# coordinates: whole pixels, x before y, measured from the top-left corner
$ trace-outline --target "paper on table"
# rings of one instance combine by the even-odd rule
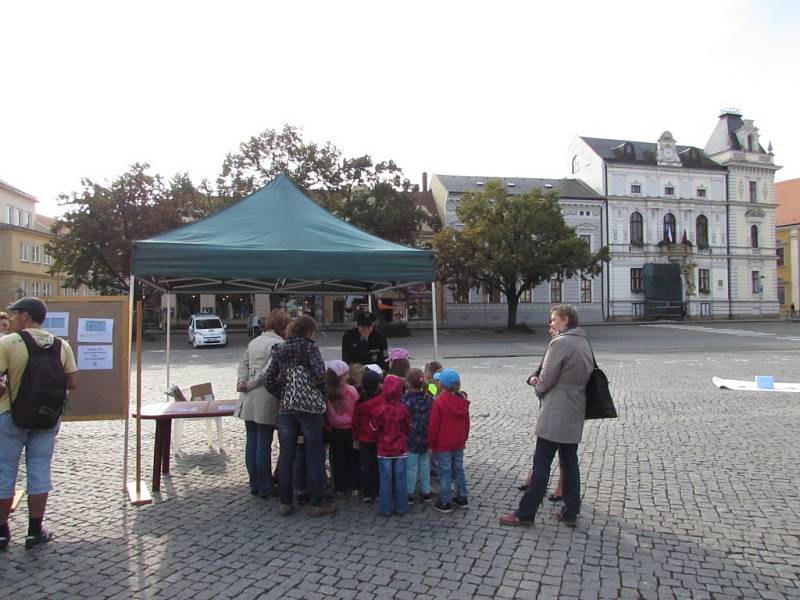
[[[43,323],[42,327],[54,335],[61,337],[67,337],[69,334],[69,312],[48,312]]]
[[[198,406],[192,406],[180,405],[176,404],[175,406],[170,406],[165,412],[198,412]]]
[[[220,410],[231,410],[235,409],[235,405],[219,405],[218,408]]]
[[[78,370],[109,370],[113,369],[113,345],[92,345],[90,346],[78,346]]]
[[[107,318],[79,318],[78,323],[78,331],[77,338],[78,342],[99,343],[113,343],[113,330],[114,320]]]

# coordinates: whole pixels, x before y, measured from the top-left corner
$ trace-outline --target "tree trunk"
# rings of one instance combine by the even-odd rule
[[[514,293],[507,295],[508,316],[507,321],[507,328],[512,329],[516,327],[516,323],[518,304],[518,298],[515,289]]]

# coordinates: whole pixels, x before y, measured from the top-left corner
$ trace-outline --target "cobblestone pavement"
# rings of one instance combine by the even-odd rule
[[[545,341],[539,336],[501,336],[485,332],[443,332],[442,355],[454,357],[444,361],[462,372],[463,387],[470,392],[472,428],[465,461],[470,493],[470,508],[443,516],[428,505],[416,505],[406,517],[380,518],[375,507],[348,500],[337,502],[338,514],[313,520],[305,508],[285,518],[278,515],[278,503],[250,496],[243,461],[243,427],[237,420],[225,419],[226,455],[208,450],[204,423],[188,422],[184,436],[185,457],[176,459],[153,506],[131,508],[122,492],[123,425],[119,422],[64,423],[54,464],[55,485],[46,521],[58,537],[50,544],[27,552],[22,544],[27,518],[24,502],[11,521],[13,544],[0,557],[0,598],[149,598],[292,598],[800,598],[800,449],[800,395],[719,391],[710,384],[710,376],[748,378],[771,373],[777,380],[798,381],[799,347],[790,324],[722,325],[690,330],[639,326],[589,328],[600,363],[610,377],[620,419],[588,423],[580,450],[583,504],[577,530],[561,527],[552,516],[554,508],[547,500],[531,528],[503,528],[497,516],[514,508],[519,496],[516,487],[530,466],[536,403],[523,381],[537,361]],[[235,336],[230,348],[191,350],[176,336],[171,379],[182,385],[211,380],[218,397],[231,394],[236,364],[246,339]],[[145,401],[159,401],[164,387],[163,339],[145,346]],[[430,338],[421,334],[396,343],[408,347],[418,365],[430,358]],[[143,473],[149,482],[153,439],[153,423],[143,424]],[[336,357],[338,339],[333,335],[321,338],[325,358]]]

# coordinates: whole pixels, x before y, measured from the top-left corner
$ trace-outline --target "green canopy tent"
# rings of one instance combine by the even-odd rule
[[[224,293],[368,294],[430,281],[432,289],[434,359],[438,354],[435,278],[435,259],[432,251],[411,248],[382,239],[349,225],[315,203],[282,174],[264,187],[229,207],[200,220],[133,244],[130,286],[133,291],[136,279],[165,293],[217,294]],[[170,340],[170,313],[167,309],[166,377],[169,386]],[[125,464],[127,468],[128,433],[126,421]],[[131,311],[133,315],[133,296],[131,292]]]

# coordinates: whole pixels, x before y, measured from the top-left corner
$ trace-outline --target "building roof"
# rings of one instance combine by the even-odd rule
[[[428,190],[426,191],[421,191],[413,192],[412,196],[416,205],[425,208],[430,215],[437,215],[438,213],[432,191]]]
[[[539,189],[543,192],[556,190],[561,198],[580,199],[599,199],[603,198],[587,185],[578,179],[566,178],[556,179],[506,177],[494,177],[462,176],[435,174],[434,175],[449,193],[462,194],[467,191],[480,190],[485,183],[494,179],[500,179],[510,195],[517,195],[525,193],[533,189]]]
[[[657,165],[657,143],[614,139],[597,138],[578,136],[596,153],[607,162],[614,163],[623,163],[641,165]],[[675,145],[683,168],[718,170],[726,171],[726,168],[712,160],[702,149],[692,146]],[[625,153],[625,144],[632,144],[633,153]]]
[[[0,179],[0,187],[12,192],[23,196],[35,202],[39,201],[33,196],[7,183]]]
[[[741,114],[728,110],[721,113],[716,126],[709,139],[706,145],[708,152],[713,154],[730,149],[739,151],[743,149],[736,134],[736,132],[744,127],[744,123]],[[753,152],[764,154],[767,153],[759,142],[758,149]]]
[[[776,182],[775,187],[777,204],[776,211],[776,226],[795,224],[800,223],[800,178],[780,182]]]

